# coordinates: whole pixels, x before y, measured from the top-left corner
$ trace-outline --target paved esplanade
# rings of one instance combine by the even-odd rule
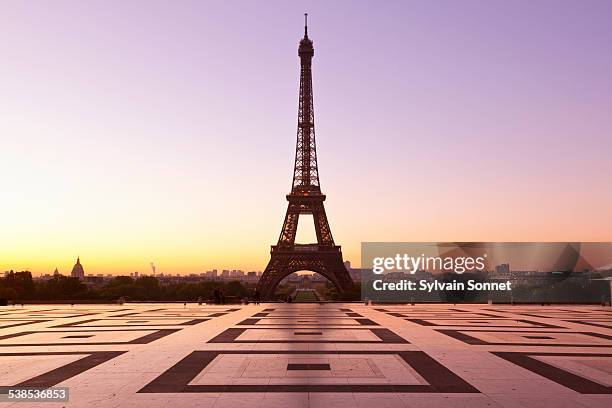
[[[19,407],[223,407],[377,407],[609,407],[612,403],[612,314],[609,308],[590,306],[544,306],[432,305],[373,306],[339,304],[274,304],[226,306],[168,304],[76,305],[9,306],[0,309],[0,386],[70,387],[69,403],[4,403],[0,405]]]

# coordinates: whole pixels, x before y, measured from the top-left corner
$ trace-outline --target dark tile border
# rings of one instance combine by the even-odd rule
[[[461,314],[448,312],[442,313],[430,313],[426,312],[422,313],[418,312],[386,312],[388,315],[404,319],[414,318],[427,319],[443,319],[462,318],[462,319],[481,318],[512,319],[508,316],[493,315],[489,313],[471,312],[463,312],[463,317]],[[469,314],[471,316],[465,316]]]
[[[291,363],[287,365],[287,370],[320,370],[327,371],[331,370],[331,368],[329,364],[313,364]]]
[[[259,318],[248,318],[236,324],[239,325],[254,325],[258,323],[261,319]]]
[[[118,315],[108,316],[104,319],[119,318],[124,318],[147,319],[187,319],[210,318],[219,317],[223,316],[227,314],[226,312],[218,312],[207,314],[190,315],[172,314],[148,314],[144,312],[140,313],[130,313]]]
[[[259,318],[251,317],[253,318],[248,318],[238,323],[237,325],[247,325],[270,326],[285,326],[305,324],[320,326],[340,326],[357,327],[365,325],[380,326],[379,324],[367,318],[345,317],[321,317],[313,318],[317,321],[309,322],[297,320],[300,318],[298,317],[257,317]],[[354,320],[358,324],[344,323],[323,323],[319,322],[327,319],[339,319]],[[288,323],[259,323],[264,322],[269,319],[280,320],[288,320]]]
[[[137,393],[188,393],[225,392],[229,393],[252,392],[284,392],[291,393],[296,392],[377,393],[480,393],[477,389],[422,351],[331,351],[327,353],[323,351],[265,351],[261,350],[253,351],[194,351],[140,390]],[[370,354],[397,355],[407,363],[422,377],[430,384],[397,385],[391,384],[298,384],[276,385],[265,384],[243,385],[193,385],[189,384],[200,372],[218,356],[223,354],[262,354],[281,355],[290,354],[313,355],[318,356],[322,354],[345,354],[359,355]]]
[[[74,318],[94,315],[104,313],[106,312],[99,312],[81,313],[61,315],[55,315],[52,313],[44,312],[40,312],[41,316],[34,316],[39,317],[43,319],[61,319]],[[34,315],[38,315],[38,311],[31,311],[28,313],[15,313],[10,317],[16,317],[23,316],[28,317]]]
[[[72,334],[82,332],[120,332],[143,331],[155,331],[153,332],[127,342],[81,342],[59,343],[20,343],[0,344],[0,347],[21,347],[52,346],[81,346],[104,345],[146,344],[147,344],[176,332],[182,329],[126,329],[124,330],[81,330],[59,331],[47,331],[43,330],[37,331],[27,331],[9,334],[0,336],[0,340],[15,338],[37,333],[64,333]]]
[[[32,310],[26,307],[21,308],[17,306],[1,306],[4,307],[8,308],[3,310],[0,313],[0,315],[15,314],[24,313],[30,313],[35,312],[33,313],[44,312],[52,311],[55,309],[50,309]]]
[[[89,338],[95,336],[93,335],[70,335],[66,336],[61,337],[63,338]]]
[[[17,384],[8,384],[7,387],[51,387],[112,359],[122,354],[126,353],[126,351],[78,351],[76,352],[45,352],[23,353],[0,353],[0,360],[2,356],[39,356],[62,355],[79,355],[88,354],[87,356],[58,368],[39,375]]]
[[[14,327],[28,325],[38,323],[48,322],[52,320],[38,320],[18,319],[0,319],[0,322],[11,321],[19,321],[24,323],[19,323],[11,324],[4,326],[0,326],[0,330],[9,328]]]
[[[551,307],[540,307],[536,306],[532,308],[526,308],[518,306],[514,306],[508,305],[506,309],[502,310],[497,309],[493,308],[483,308],[482,310],[492,311],[493,312],[514,313],[518,314],[520,313],[524,313],[543,312],[548,313],[559,314],[576,313],[583,314],[592,313],[592,311],[583,311],[567,309]]]
[[[523,336],[528,334],[543,335],[559,333],[572,334],[580,334],[588,336],[612,340],[612,336],[590,332],[560,331],[529,331],[507,330],[476,330],[468,329],[464,330],[460,329],[433,329],[450,337],[471,345],[492,345],[515,346],[532,347],[536,346],[551,347],[612,347],[612,342],[609,344],[564,344],[542,343],[518,343],[496,342],[488,342],[478,338],[471,336],[465,332],[492,332],[513,333],[523,335]]]
[[[497,318],[497,320],[515,321],[523,323],[530,324],[531,326],[500,325],[487,324],[485,320],[493,320],[493,318],[481,318],[484,320],[483,325],[467,324],[438,324],[430,322],[429,320],[438,320],[434,318],[430,319],[424,319],[410,318],[405,320],[424,326],[435,327],[478,327],[501,328],[527,329],[530,328],[550,328],[559,329],[564,327],[523,319],[519,319]],[[480,318],[453,318],[451,319],[441,319],[444,320],[475,320]]]
[[[72,318],[105,313],[111,313],[134,310],[130,308],[116,309],[65,309],[62,308],[58,309],[29,310],[18,310],[20,311],[15,310],[0,312],[0,317],[10,315],[17,315],[42,314],[40,317],[57,319],[62,318]],[[65,314],[60,316],[56,314]],[[78,313],[79,310],[82,313]]]
[[[141,315],[145,315],[150,318],[174,318],[178,317],[189,318],[208,318],[219,317],[240,309],[211,310],[207,310],[205,309],[189,312],[189,315],[183,315],[180,310],[153,309],[154,310],[139,311],[126,313],[112,316],[107,316],[112,318],[129,317],[144,317]],[[152,312],[162,312],[166,314],[148,315],[147,314]]]
[[[158,324],[154,323],[142,324],[98,324],[91,326],[84,326],[81,324],[99,321],[113,321],[113,318],[101,318],[99,319],[89,319],[81,321],[69,323],[53,326],[50,328],[68,328],[72,327],[85,328],[90,327],[94,328],[99,327],[133,327],[144,326],[148,327],[169,326],[189,326],[194,325],[210,320],[210,319],[201,318],[199,319],[192,319],[187,321],[183,323],[169,324]],[[172,317],[167,317],[164,319],[176,320],[176,318]],[[150,320],[164,320],[159,318],[153,318]]]
[[[535,335],[536,336],[532,335],[528,336],[526,335],[522,337],[524,337],[528,339],[536,339],[543,340],[541,339],[550,340],[555,338],[549,336]]]
[[[573,314],[569,312],[565,313],[549,313],[545,312],[535,313],[524,313],[520,312],[515,314],[524,316],[540,318],[549,319],[553,318],[561,320],[570,319],[576,319],[595,318],[600,319],[611,318],[612,314],[609,314],[597,312],[592,312],[587,315],[586,313],[577,313]]]
[[[353,312],[353,310],[349,308],[342,308],[334,306],[322,304],[316,304],[311,307],[301,307],[295,303],[293,303],[287,307],[282,307],[268,308],[261,310],[265,312],[270,312],[274,311],[298,313],[327,312],[332,311]]]
[[[349,330],[366,330],[370,331],[382,341],[335,340],[256,340],[236,340],[239,336],[247,330],[265,330],[268,328],[229,328],[224,331],[207,342],[208,343],[281,343],[335,343],[372,344],[409,344],[408,341],[387,328],[355,328]],[[300,328],[285,328],[288,330],[306,330],[302,327]],[[328,330],[338,330],[345,331],[345,328],[333,328]]]
[[[491,352],[495,355],[548,379],[582,394],[612,394],[612,388],[598,383],[559,368],[532,357],[535,356],[549,356],[604,357],[612,357],[612,354],[594,354],[590,353],[586,354],[578,353],[546,353],[524,352]]]
[[[266,313],[265,317],[274,318],[295,318],[293,319],[302,318],[344,318],[363,317],[355,312],[324,313],[288,313],[266,312],[259,312],[262,313]]]
[[[302,314],[273,314],[268,313],[265,317],[273,319],[353,319],[364,316],[351,316],[347,313],[339,314],[310,314],[306,315]],[[250,317],[260,317],[254,315]]]
[[[585,325],[603,328],[608,329],[612,329],[612,320],[607,321],[603,322],[597,321],[596,322],[588,320],[575,320],[571,319],[569,320],[564,320],[565,322],[582,324]],[[599,320],[604,320],[602,319],[596,319]]]
[[[270,317],[285,317],[289,318],[308,317],[327,317],[331,318],[352,317],[362,316],[351,309],[346,308],[324,307],[319,307],[317,308],[309,308],[305,309],[299,308],[291,309],[293,308],[267,308],[258,313],[266,313],[267,315],[274,314],[278,316],[267,316]]]

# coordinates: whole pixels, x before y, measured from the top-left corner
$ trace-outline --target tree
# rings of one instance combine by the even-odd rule
[[[76,277],[68,277],[60,275],[54,277],[39,285],[38,292],[39,297],[46,299],[57,299],[61,300],[68,299],[82,299],[91,298],[86,286]]]
[[[32,276],[30,271],[15,272],[11,270],[3,279],[0,279],[0,286],[11,290],[7,291],[7,294],[13,295],[12,299],[31,299],[36,297],[36,291]]]
[[[235,296],[239,298],[243,298],[248,296],[248,292],[247,288],[245,288],[241,282],[237,281],[230,281],[230,282],[226,284],[225,290],[225,294],[229,296]]]

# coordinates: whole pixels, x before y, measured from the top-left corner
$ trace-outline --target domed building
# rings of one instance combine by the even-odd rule
[[[85,278],[84,270],[80,262],[80,257],[78,257],[76,263],[73,267],[72,271],[71,272],[71,277],[75,277],[81,279],[81,280]]]

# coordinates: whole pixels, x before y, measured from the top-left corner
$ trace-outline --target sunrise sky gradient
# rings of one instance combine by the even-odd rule
[[[286,207],[285,194],[290,191],[295,142],[299,77],[298,41],[303,36],[303,12],[309,12],[309,34],[316,46],[313,64],[316,131],[321,182],[334,239],[342,245],[345,258],[358,265],[360,241],[612,241],[612,48],[612,1],[347,1],[295,2],[277,1],[7,1],[0,2],[0,271],[30,269],[35,273],[69,272],[79,254],[88,274],[147,272],[153,260],[159,273],[197,273],[214,268],[263,270],[279,234]]]

